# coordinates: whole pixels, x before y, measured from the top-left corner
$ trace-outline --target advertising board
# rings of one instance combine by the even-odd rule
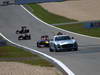
[[[15,4],[21,4],[34,3],[39,3],[50,2],[54,2],[61,1],[65,1],[63,0],[15,0]]]
[[[96,28],[100,27],[100,21],[95,21],[93,22],[86,22],[84,26],[86,28]]]

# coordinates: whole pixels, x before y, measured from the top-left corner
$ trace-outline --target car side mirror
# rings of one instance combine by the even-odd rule
[[[74,37],[71,38],[74,39]]]

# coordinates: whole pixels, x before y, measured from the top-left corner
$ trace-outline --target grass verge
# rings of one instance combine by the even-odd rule
[[[92,36],[96,37],[100,37],[100,28],[84,28],[84,24],[72,24],[68,25],[63,25],[55,26],[69,31],[75,32],[81,34]]]
[[[75,22],[76,20],[71,19],[63,17],[64,16],[59,16],[49,12],[49,11],[44,9],[44,8],[37,4],[29,4],[24,6],[27,7],[28,7],[29,10],[33,13],[39,18],[44,21],[50,24],[62,23],[69,22]],[[29,9],[29,7],[30,7],[30,8]]]
[[[10,61],[16,62],[20,62],[34,65],[45,66],[53,67],[53,64],[52,64],[46,60],[36,55],[31,53],[31,52],[23,50],[22,49],[11,46],[2,46],[4,47],[0,47],[0,62],[3,61],[11,62]]]

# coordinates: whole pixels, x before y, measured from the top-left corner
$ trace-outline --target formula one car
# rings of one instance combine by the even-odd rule
[[[38,40],[37,42],[37,46],[38,48],[49,47],[49,39],[48,35],[43,35],[45,36],[41,36],[41,40]]]
[[[21,29],[22,30],[18,30],[17,29],[16,34],[22,34],[29,33],[29,29],[26,28],[26,26],[22,26]]]
[[[30,40],[31,39],[31,35],[29,34],[22,34],[24,35],[20,35],[18,38],[18,40]]]
[[[63,35],[63,33],[59,32],[58,31],[57,35]]]

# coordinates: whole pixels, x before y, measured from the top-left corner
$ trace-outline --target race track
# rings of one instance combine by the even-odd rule
[[[22,45],[25,46],[32,48],[45,53],[49,55],[58,59],[63,62],[66,66],[77,75],[100,75],[100,39],[91,38],[89,37],[81,36],[71,33],[63,31],[62,32],[67,35],[69,35],[75,37],[75,40],[76,38],[79,44],[79,51],[75,52],[59,52],[55,53],[49,52],[49,50],[48,48],[44,48],[40,49],[36,47],[36,41],[40,39],[40,36],[46,34],[50,36],[50,37],[54,35],[54,33],[56,33],[61,30],[56,29],[46,25],[43,23],[39,21],[33,17],[28,13],[21,7],[20,6],[16,6],[12,5],[13,6],[3,6],[5,7],[0,6],[0,32],[5,35],[8,39],[14,42]],[[21,27],[22,26],[26,26],[30,29],[30,33],[32,37],[32,39],[31,40],[23,41],[24,40],[18,41],[17,37],[19,36],[16,34],[15,34],[17,29],[20,29]]]

